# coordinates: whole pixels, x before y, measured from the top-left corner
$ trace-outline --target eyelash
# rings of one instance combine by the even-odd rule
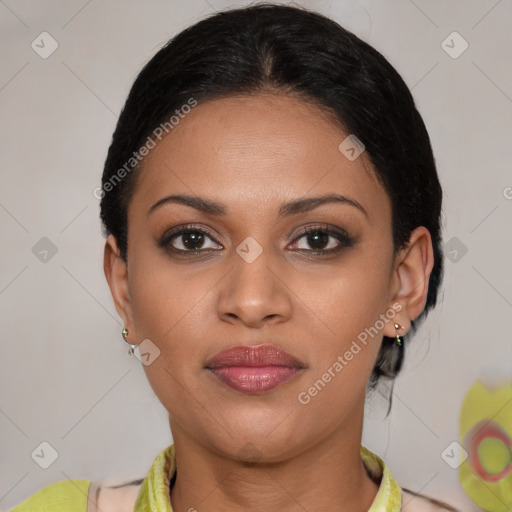
[[[295,252],[304,252],[318,256],[331,255],[339,252],[345,248],[353,246],[355,240],[343,230],[333,229],[326,225],[307,227],[294,239],[292,243],[296,242],[305,236],[315,233],[323,233],[335,238],[342,243],[334,249],[299,249]],[[189,257],[197,256],[199,253],[219,250],[217,249],[205,249],[189,250],[175,249],[170,243],[181,235],[193,232],[203,234],[209,237],[216,243],[218,243],[208,231],[193,225],[185,225],[178,229],[164,235],[158,244],[161,247],[165,247],[172,253]]]

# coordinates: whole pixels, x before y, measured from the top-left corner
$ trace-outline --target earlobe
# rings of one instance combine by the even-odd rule
[[[397,323],[404,326],[405,331],[409,329],[410,322],[420,315],[426,304],[430,276],[434,262],[432,243],[429,231],[425,227],[421,226],[412,231],[408,244],[397,256],[393,279],[395,292],[389,305],[400,303],[402,308],[395,318]],[[395,337],[396,333],[393,323],[386,326],[384,336]]]
[[[124,324],[132,332],[134,332],[133,320],[128,282],[127,263],[122,257],[114,235],[109,235],[106,241],[104,251],[104,271],[112,296],[117,311],[123,320]]]

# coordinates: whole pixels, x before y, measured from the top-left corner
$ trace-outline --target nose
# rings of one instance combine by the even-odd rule
[[[237,254],[233,255],[233,268],[222,281],[223,285],[218,298],[218,316],[224,321],[231,323],[239,322],[251,327],[257,328],[266,327],[272,323],[280,323],[290,318],[292,307],[290,283],[286,282],[286,275],[275,259],[271,258],[269,252],[264,250],[255,260],[249,263]]]

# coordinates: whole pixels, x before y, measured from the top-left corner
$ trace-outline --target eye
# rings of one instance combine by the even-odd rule
[[[353,245],[353,239],[344,230],[334,229],[326,225],[306,228],[299,237],[295,239],[294,243],[303,240],[303,246],[296,249],[299,251],[303,251],[320,255],[334,253],[339,251],[346,247],[349,247]],[[313,249],[308,249],[308,245]]]
[[[294,241],[292,245],[300,245],[294,248],[299,252],[302,252],[319,255],[333,254],[345,248],[353,245],[353,240],[346,231],[338,228],[335,229],[327,225],[306,228]],[[224,248],[217,244],[210,233],[206,230],[193,225],[186,225],[175,229],[165,234],[160,241],[158,245],[167,249],[174,254],[181,255],[191,256]]]
[[[223,246],[214,247],[208,244],[208,240],[216,244],[209,232],[201,228],[194,226],[183,226],[180,228],[165,234],[159,243],[159,246],[168,248],[175,253],[195,253],[204,252],[206,249],[211,250],[217,250]]]

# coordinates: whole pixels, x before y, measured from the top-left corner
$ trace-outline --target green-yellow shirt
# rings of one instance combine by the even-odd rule
[[[94,500],[96,494],[91,492],[93,486],[89,480],[68,480],[54,483],[38,491],[30,497],[12,509],[11,512],[88,512],[96,509]],[[169,484],[176,471],[176,464],[174,443],[165,449],[157,456],[142,483],[133,507],[133,512],[172,512],[169,495]],[[387,466],[383,460],[361,444],[361,457],[368,472],[380,485],[376,496],[368,512],[400,512],[402,503],[402,489],[393,478]],[[110,512],[110,509],[102,508],[102,512]]]

